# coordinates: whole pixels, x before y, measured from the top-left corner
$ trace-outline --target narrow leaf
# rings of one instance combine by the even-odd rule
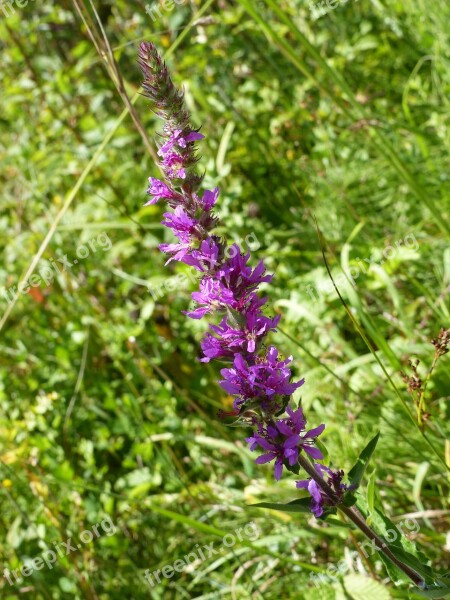
[[[408,539],[404,533],[384,514],[379,510],[376,507],[372,514],[372,526],[384,539],[389,549],[394,555],[398,559],[407,565],[423,578],[425,583],[430,585],[435,582],[435,575],[429,564],[429,560],[413,541]],[[403,572],[394,564],[381,552],[379,555],[394,583],[407,582],[408,580]],[[368,507],[366,499],[360,495],[358,499],[358,508],[367,519]]]
[[[450,587],[445,588],[437,586],[430,586],[427,590],[415,591],[414,593],[418,595],[426,598],[437,599],[445,598],[450,596]]]
[[[378,441],[380,435],[379,431],[370,441],[363,450],[359,456],[357,461],[348,474],[349,480],[353,490],[360,486],[362,478],[367,467],[369,463]]]
[[[266,508],[270,509],[284,512],[303,513],[311,513],[311,502],[310,498],[302,498],[285,504],[281,504],[265,502],[249,505],[253,507]]]

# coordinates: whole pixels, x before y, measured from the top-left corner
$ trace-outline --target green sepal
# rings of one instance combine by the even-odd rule
[[[297,475],[298,475],[300,471],[300,467],[298,463],[293,464],[295,465],[291,465],[287,464],[287,461],[284,462],[283,463],[284,467],[289,471]]]

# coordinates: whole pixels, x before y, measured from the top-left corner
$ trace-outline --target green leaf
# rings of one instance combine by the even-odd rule
[[[266,508],[283,512],[302,513],[311,513],[311,498],[301,498],[285,504],[281,504],[266,502],[250,505],[251,507]],[[323,506],[324,511],[321,517],[318,518],[321,520],[325,520],[328,516],[337,514],[337,511],[335,507],[327,507]]]
[[[328,464],[329,453],[324,443],[318,438],[316,438],[314,442],[315,444],[322,453],[324,458],[323,457],[324,464]]]
[[[384,539],[389,549],[397,559],[401,561],[415,571],[423,579],[425,583],[430,585],[434,583],[435,577],[431,567],[428,566],[429,561],[425,555],[417,548],[415,543],[407,538],[392,521],[377,508],[372,514],[372,526]],[[397,567],[381,552],[378,554],[385,565],[390,577],[394,583],[410,582],[409,578]],[[367,501],[362,497],[358,497],[358,508],[367,519],[368,509]]]
[[[362,478],[367,467],[369,463],[378,441],[380,435],[379,431],[370,441],[363,450],[360,454],[357,461],[348,474],[348,478],[351,485],[353,489],[357,489],[360,485]]]
[[[298,463],[297,463],[293,465],[286,464],[286,463],[287,462],[283,463],[286,469],[295,474],[299,474],[300,470]]]
[[[76,587],[72,581],[66,577],[61,577],[59,580],[59,584],[61,589],[63,592],[75,594],[76,592]]]
[[[433,582],[434,576],[432,569],[427,564],[428,561],[423,554],[416,551],[419,556],[416,556],[399,545],[394,543],[392,544],[388,544],[390,550],[394,555],[398,559],[408,566],[421,576],[426,583],[430,584]]]
[[[326,520],[328,524],[333,526],[348,529],[352,529],[352,525],[339,520],[338,518],[330,518]]]
[[[351,574],[343,578],[343,584],[346,592],[352,600],[390,600],[391,597],[389,592],[383,585],[371,578],[356,574]]]
[[[284,512],[305,513],[311,513],[311,502],[310,498],[301,498],[285,504],[272,503],[268,502],[264,502],[251,505],[249,505],[253,507],[266,508],[270,509]]]
[[[357,500],[357,499],[355,495],[352,491],[349,491],[344,494],[343,502],[343,506],[350,507],[356,504]]]
[[[312,579],[317,587],[315,588],[308,588],[307,595],[304,596],[305,600],[337,600],[337,596],[336,591],[333,587],[322,582],[319,575],[317,579]]]
[[[416,591],[415,589],[415,594],[426,598],[437,599],[445,598],[450,596],[450,587],[430,586],[427,590]]]

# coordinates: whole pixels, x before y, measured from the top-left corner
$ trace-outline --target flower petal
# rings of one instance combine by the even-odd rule
[[[305,445],[302,446],[302,447],[308,455],[309,454],[312,458],[316,459],[320,459],[319,460],[323,459],[323,455],[321,451],[317,448]]]

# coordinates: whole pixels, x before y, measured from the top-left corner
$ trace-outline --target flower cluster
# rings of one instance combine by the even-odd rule
[[[256,432],[246,440],[250,445],[252,451],[258,446],[267,452],[256,459],[256,464],[263,464],[275,460],[275,479],[280,480],[283,465],[286,461],[291,467],[297,463],[299,452],[303,450],[315,459],[323,459],[323,454],[312,445],[316,437],[321,434],[324,429],[324,424],[305,432],[306,421],[301,408],[294,411],[289,406],[285,409],[289,417],[280,419],[264,426],[260,422]]]
[[[195,173],[196,154],[195,143],[205,137],[189,124],[189,114],[184,110],[182,94],[175,88],[165,65],[152,43],[141,43],[139,63],[145,76],[144,85],[145,95],[152,100],[156,113],[165,121],[159,150],[160,166],[166,181],[150,178],[147,192],[150,196],[149,205],[164,200],[173,211],[164,213],[163,224],[171,230],[177,239],[177,243],[161,244],[160,249],[169,256],[168,261],[180,261],[193,267],[202,273],[198,291],[193,293],[194,309],[184,312],[189,318],[200,319],[208,315],[219,315],[218,324],[212,324],[201,343],[202,353],[201,362],[217,359],[231,364],[221,370],[222,379],[219,383],[223,389],[234,397],[234,414],[255,430],[247,440],[251,450],[261,449],[263,453],[256,460],[257,465],[274,461],[275,479],[280,479],[283,467],[294,468],[302,451],[315,461],[324,458],[314,441],[324,430],[324,424],[308,430],[302,408],[293,409],[290,404],[290,395],[303,384],[304,380],[293,382],[290,364],[293,358],[282,359],[276,346],[264,346],[265,337],[277,328],[281,316],[270,317],[264,314],[263,308],[267,300],[258,294],[260,285],[269,283],[272,279],[262,261],[253,268],[249,265],[250,253],[245,253],[235,244],[227,249],[224,240],[210,232],[218,222],[213,212],[219,195],[218,188],[204,191],[201,197],[197,194],[202,178]],[[314,500],[313,513],[319,516],[321,506],[329,500],[311,484],[308,488]],[[317,465],[318,472],[322,473],[323,466]],[[299,482],[298,487],[304,487],[304,482]]]

